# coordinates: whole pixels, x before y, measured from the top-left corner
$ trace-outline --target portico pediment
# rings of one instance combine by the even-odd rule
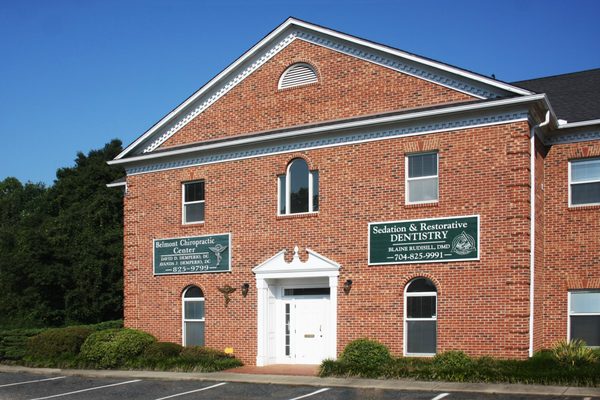
[[[339,272],[340,265],[324,256],[307,248],[308,258],[305,262],[301,261],[298,252],[297,245],[294,249],[294,253],[292,261],[288,263],[285,259],[287,250],[283,249],[275,255],[253,269],[253,272],[264,279],[268,279],[304,277],[337,276]]]

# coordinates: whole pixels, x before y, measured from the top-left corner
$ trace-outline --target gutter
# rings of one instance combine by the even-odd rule
[[[228,140],[224,142],[206,144],[188,148],[154,153],[148,153],[141,155],[124,158],[116,158],[108,162],[109,165],[117,165],[168,157],[193,153],[200,151],[212,150],[273,140],[294,138],[312,134],[339,130],[369,127],[378,125],[408,121],[452,114],[462,112],[479,111],[498,107],[531,103],[541,101],[546,109],[551,109],[546,94],[535,94],[535,95],[504,99],[482,103],[478,103],[425,111],[421,111],[405,114],[367,119],[356,121],[336,123],[330,125],[299,129],[280,133],[266,134],[262,136]]]
[[[536,221],[535,217],[536,207],[535,209],[536,191],[535,167],[536,151],[535,139],[536,137],[536,129],[546,126],[550,123],[550,109],[546,113],[545,120],[531,128],[530,139],[530,180],[531,184],[530,195],[530,233],[530,305],[529,339],[529,357],[532,357],[534,352],[534,305],[535,283],[535,247],[536,243],[535,238],[535,225]]]

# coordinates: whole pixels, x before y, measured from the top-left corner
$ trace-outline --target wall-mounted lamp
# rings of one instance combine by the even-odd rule
[[[242,283],[241,290],[242,296],[245,297],[247,296],[249,289],[250,286],[249,283],[244,283],[243,285]]]
[[[343,286],[343,290],[346,295],[349,294],[350,291],[352,287],[353,281],[349,279],[346,281]]]

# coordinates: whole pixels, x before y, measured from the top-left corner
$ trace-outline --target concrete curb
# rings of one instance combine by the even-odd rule
[[[322,378],[306,376],[278,375],[246,374],[229,372],[199,373],[151,371],[95,370],[80,370],[45,368],[32,368],[20,366],[14,366],[0,365],[0,372],[27,373],[104,378],[123,378],[169,380],[229,381],[227,382],[314,386],[325,387],[343,387],[373,389],[449,392],[463,392],[497,394],[542,395],[565,396],[579,396],[600,397],[600,388],[584,387],[508,384],[466,383],[417,381],[405,379],[392,379],[388,380],[347,378]]]

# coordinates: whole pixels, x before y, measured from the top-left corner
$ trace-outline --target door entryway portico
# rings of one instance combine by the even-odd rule
[[[257,366],[272,364],[319,364],[324,358],[336,358],[337,320],[337,290],[340,265],[307,248],[308,258],[306,262],[301,261],[298,254],[298,247],[295,247],[292,262],[285,262],[286,249],[281,251],[252,270],[256,274],[257,300]]]

